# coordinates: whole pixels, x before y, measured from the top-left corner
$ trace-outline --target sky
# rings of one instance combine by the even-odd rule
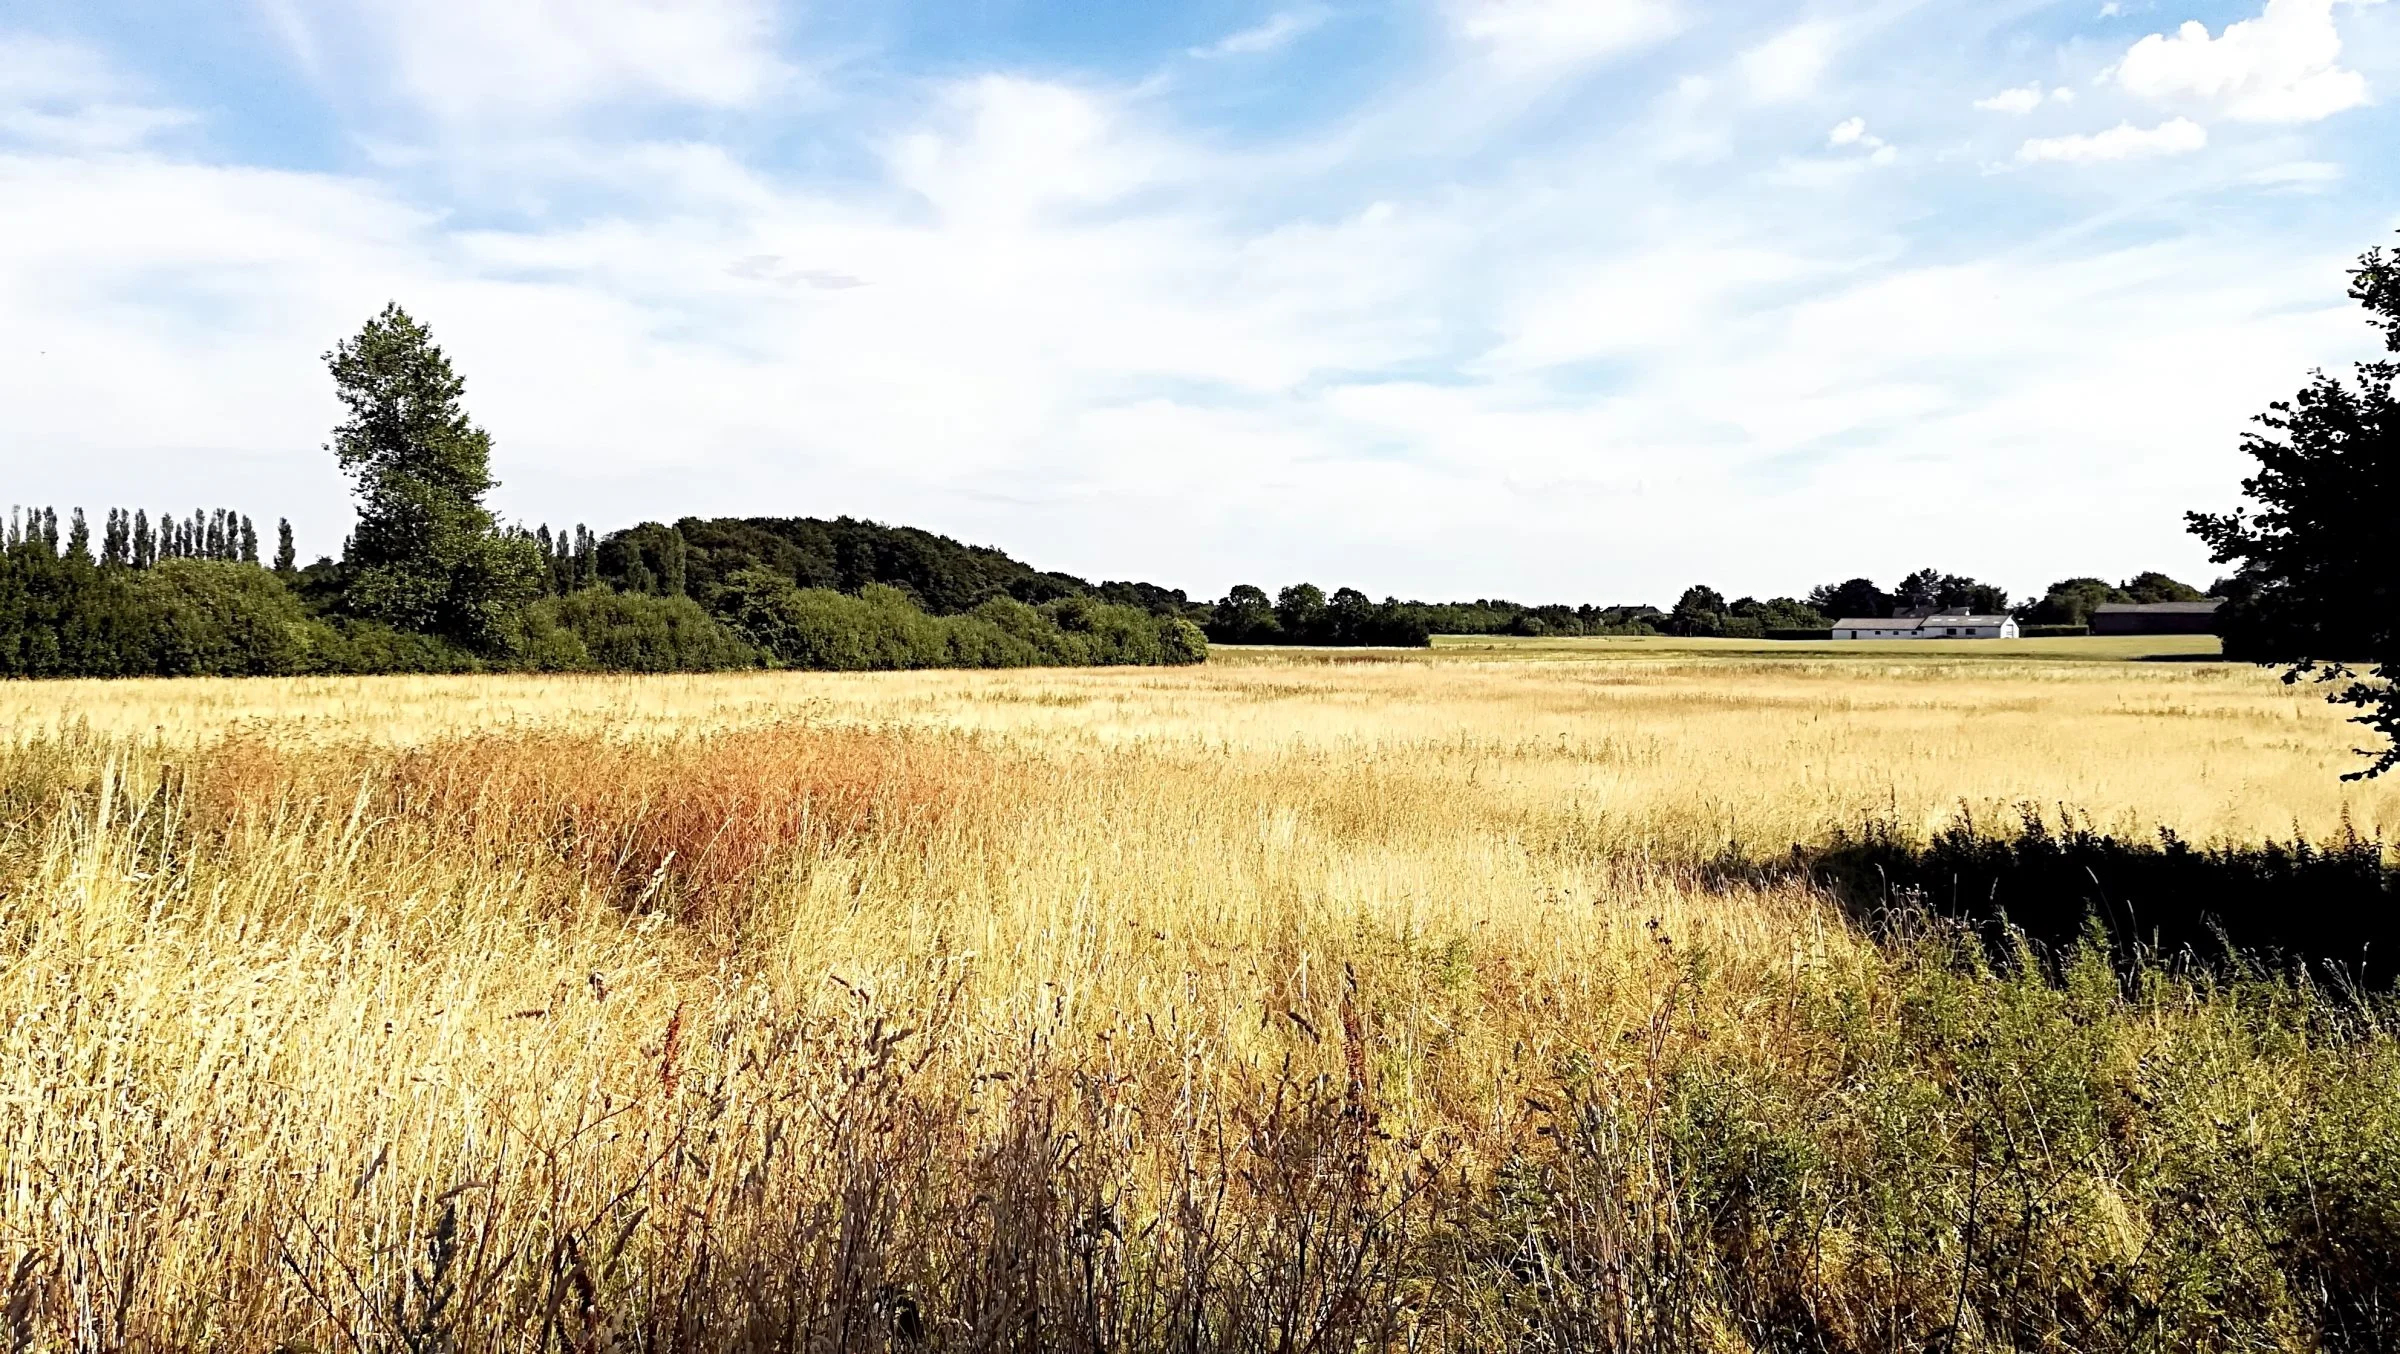
[[[1404,597],[1667,603],[1690,582],[1763,597],[1932,566],[2032,593],[2066,575],[2213,577],[2181,514],[2235,503],[2248,417],[2377,347],[2345,293],[2344,267],[2400,227],[2400,4],[2371,0],[1781,0],[1436,0],[1070,4],[1055,0],[915,0],[833,5],[745,0],[13,0],[0,10],[0,490],[18,503],[232,508],[293,521],[305,556],[340,548],[348,491],[323,444],[339,416],[321,354],[393,299],[433,328],[495,441],[496,507],[511,520],[611,527],[690,514],[857,516],[926,527],[1094,579],[1142,578],[1213,598],[1233,584],[1309,581]]]

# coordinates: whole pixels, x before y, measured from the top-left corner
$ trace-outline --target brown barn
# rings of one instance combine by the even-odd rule
[[[2139,604],[2104,603],[2096,607],[2090,618],[2090,630],[2094,634],[2215,634],[2215,613],[2223,602],[2213,599],[2204,601]]]

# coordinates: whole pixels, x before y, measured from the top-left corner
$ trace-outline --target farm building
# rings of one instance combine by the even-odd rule
[[[1846,618],[1835,621],[1831,635],[1836,640],[1906,639],[2016,639],[2020,633],[2016,621],[2007,615],[1976,615],[1961,607],[1919,614],[1904,614],[1883,618]]]
[[[2108,603],[2097,606],[2090,619],[2090,630],[2095,634],[2215,634],[2215,615],[2222,602],[2213,599],[2199,602],[2175,602],[2142,604]]]

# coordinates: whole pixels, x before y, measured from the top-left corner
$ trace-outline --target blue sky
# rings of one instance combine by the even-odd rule
[[[816,6],[749,0],[377,0],[20,0],[0,14],[0,450],[13,501],[238,508],[293,519],[312,553],[338,545],[348,500],[322,444],[337,412],[317,356],[390,298],[427,320],[464,371],[514,518],[611,526],[686,513],[855,514],[927,526],[1092,577],[1142,577],[1204,593],[1305,579],[1400,595],[1668,601],[1689,581],[1762,596],[1933,564],[2028,592],[2061,575],[2161,569],[2208,580],[2180,513],[2233,500],[2243,421],[2317,367],[2369,356],[2341,269],[2400,225],[2400,4],[2353,0],[1746,4],[1677,0],[1474,0],[1106,5],[1004,0]]]

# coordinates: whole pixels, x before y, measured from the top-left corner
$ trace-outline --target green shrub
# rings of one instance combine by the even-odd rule
[[[687,597],[643,595],[596,587],[542,600],[529,609],[517,660],[542,671],[587,668],[633,672],[716,671],[758,666],[760,653]]]
[[[343,675],[462,673],[484,671],[487,665],[472,653],[430,635],[398,629],[378,622],[342,618],[312,622],[309,633],[311,652],[307,671]]]
[[[175,558],[131,576],[132,599],[147,636],[145,671],[162,675],[279,675],[309,670],[318,631],[291,592],[271,572],[254,564]]]

